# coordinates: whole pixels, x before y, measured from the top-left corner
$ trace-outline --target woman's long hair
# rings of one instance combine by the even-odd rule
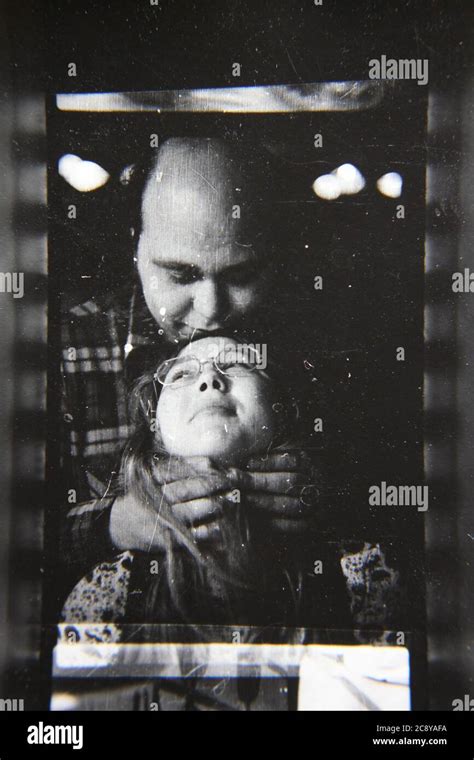
[[[130,493],[147,506],[156,516],[155,530],[163,548],[158,561],[161,571],[156,575],[149,574],[146,583],[145,622],[184,622],[190,624],[214,624],[249,623],[261,604],[265,586],[265,571],[271,563],[264,555],[269,552],[268,541],[264,541],[258,553],[251,550],[251,539],[245,505],[237,502],[228,505],[220,522],[222,541],[220,552],[201,552],[193,540],[191,531],[177,522],[153,475],[157,461],[172,463],[172,458],[164,447],[156,421],[156,409],[158,398],[158,389],[151,370],[139,378],[131,393],[130,410],[134,431],[125,448],[120,466],[119,489],[124,493]],[[277,382],[271,382],[269,388],[273,396],[278,431],[271,448],[275,449],[288,439],[290,410],[288,399],[284,399],[285,392]],[[150,554],[144,565],[150,566]]]

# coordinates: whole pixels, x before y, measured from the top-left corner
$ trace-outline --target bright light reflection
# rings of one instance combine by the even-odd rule
[[[399,198],[402,192],[403,180],[400,174],[393,172],[389,172],[380,177],[377,181],[377,188],[381,194],[391,198]]]
[[[95,162],[85,161],[78,156],[71,154],[67,154],[62,156],[58,163],[58,172],[73,188],[81,192],[88,192],[99,188],[106,184],[110,176],[108,172]]]

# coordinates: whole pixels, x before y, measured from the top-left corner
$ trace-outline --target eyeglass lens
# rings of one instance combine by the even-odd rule
[[[179,386],[191,381],[199,375],[205,365],[212,363],[219,372],[230,377],[235,377],[245,375],[254,370],[257,366],[256,362],[250,362],[236,353],[230,356],[228,352],[213,358],[202,362],[196,357],[184,357],[166,361],[161,365],[157,371],[156,376],[159,382],[163,385]]]

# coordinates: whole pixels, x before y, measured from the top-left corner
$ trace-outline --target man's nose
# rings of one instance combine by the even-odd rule
[[[213,365],[207,364],[202,373],[199,389],[202,392],[213,389],[223,393],[227,391],[227,380],[225,376],[216,369]]]
[[[194,309],[198,315],[206,320],[209,325],[221,319],[224,315],[225,305],[224,306],[225,296],[223,290],[215,280],[210,278],[207,278],[195,284],[193,303]]]

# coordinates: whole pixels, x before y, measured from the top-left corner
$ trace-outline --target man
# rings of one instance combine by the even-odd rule
[[[142,371],[142,353],[147,346],[158,347],[166,359],[172,348],[198,337],[259,326],[259,335],[278,340],[274,318],[278,308],[275,274],[277,267],[276,250],[270,241],[276,237],[268,217],[272,212],[260,169],[240,151],[217,139],[171,138],[160,146],[145,179],[139,224],[135,227],[137,281],[125,298],[114,297],[103,307],[97,299],[72,309],[64,325],[63,342],[64,418],[67,429],[64,456],[64,487],[72,504],[62,531],[62,555],[77,576],[108,553],[124,549],[152,551],[160,546],[154,508],[127,494],[117,497],[107,496],[120,448],[130,433],[126,407],[129,381]],[[155,479],[160,497],[169,501],[176,519],[192,520],[196,542],[211,541],[218,527],[222,494],[235,488],[253,494],[252,503],[281,531],[296,533],[305,529],[314,510],[309,504],[311,481],[309,460],[299,451],[248,461],[247,471],[217,471],[207,458],[156,463]],[[264,315],[274,313],[265,326]]]

